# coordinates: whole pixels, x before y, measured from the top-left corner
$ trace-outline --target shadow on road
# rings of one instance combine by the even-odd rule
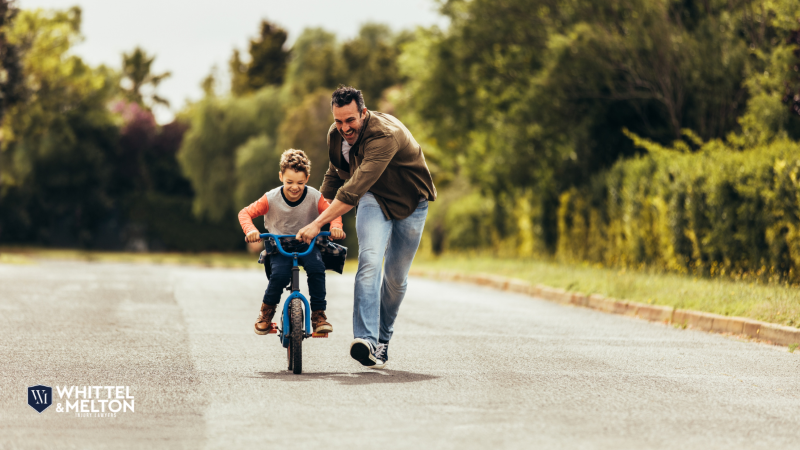
[[[387,383],[408,383],[426,381],[438,378],[437,376],[428,375],[396,370],[380,370],[382,371],[359,372],[354,373],[334,372],[306,373],[297,375],[287,372],[272,373],[268,372],[259,372],[257,377],[252,377],[275,380],[298,382],[318,380],[328,380],[337,382],[343,385],[361,385]]]

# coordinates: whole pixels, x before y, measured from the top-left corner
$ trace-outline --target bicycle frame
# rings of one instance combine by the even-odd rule
[[[279,337],[281,342],[284,347],[288,347],[290,339],[286,339],[290,328],[288,309],[292,300],[299,298],[303,302],[305,314],[305,329],[307,337],[312,335],[313,330],[311,327],[311,310],[309,301],[300,293],[299,272],[298,258],[306,256],[311,253],[318,236],[330,236],[331,232],[320,232],[311,242],[307,250],[301,253],[295,252],[290,253],[283,250],[280,242],[280,238],[285,237],[297,237],[294,235],[277,235],[269,233],[260,234],[260,238],[264,239],[269,238],[273,238],[276,244],[277,249],[282,255],[293,258],[291,289],[291,293],[284,303],[282,315],[282,328]]]

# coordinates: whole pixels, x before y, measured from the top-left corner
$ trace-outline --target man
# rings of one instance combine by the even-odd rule
[[[331,206],[313,222],[299,231],[297,238],[309,243],[324,224],[356,207],[356,228],[359,245],[359,261],[355,284],[353,325],[354,337],[350,347],[351,356],[365,366],[382,369],[388,360],[388,345],[393,333],[393,325],[406,290],[408,273],[422,236],[429,201],[436,200],[436,191],[421,148],[406,127],[395,117],[366,109],[361,91],[348,86],[341,86],[333,93],[331,104],[334,121],[327,135],[330,163],[320,191]],[[381,284],[381,265],[385,270]]]

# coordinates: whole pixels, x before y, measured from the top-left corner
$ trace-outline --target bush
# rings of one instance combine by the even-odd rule
[[[652,265],[675,271],[711,275],[753,276],[796,282],[800,279],[800,143],[784,140],[739,152],[717,141],[704,144],[697,153],[682,152],[683,144],[671,149],[640,141],[650,152],[646,155],[618,162],[609,170],[594,177],[589,185],[567,191],[560,196],[558,257],[565,260],[586,260],[611,265]]]

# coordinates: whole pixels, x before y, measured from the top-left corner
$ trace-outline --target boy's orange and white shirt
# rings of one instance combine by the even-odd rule
[[[258,230],[251,219],[265,215],[265,226],[270,233],[288,235],[297,233],[300,228],[309,224],[327,209],[330,205],[316,189],[307,186],[301,199],[296,202],[288,203],[282,193],[282,185],[266,193],[256,201],[241,210],[237,216],[245,234]],[[332,228],[343,228],[341,217],[337,217],[330,222]]]

